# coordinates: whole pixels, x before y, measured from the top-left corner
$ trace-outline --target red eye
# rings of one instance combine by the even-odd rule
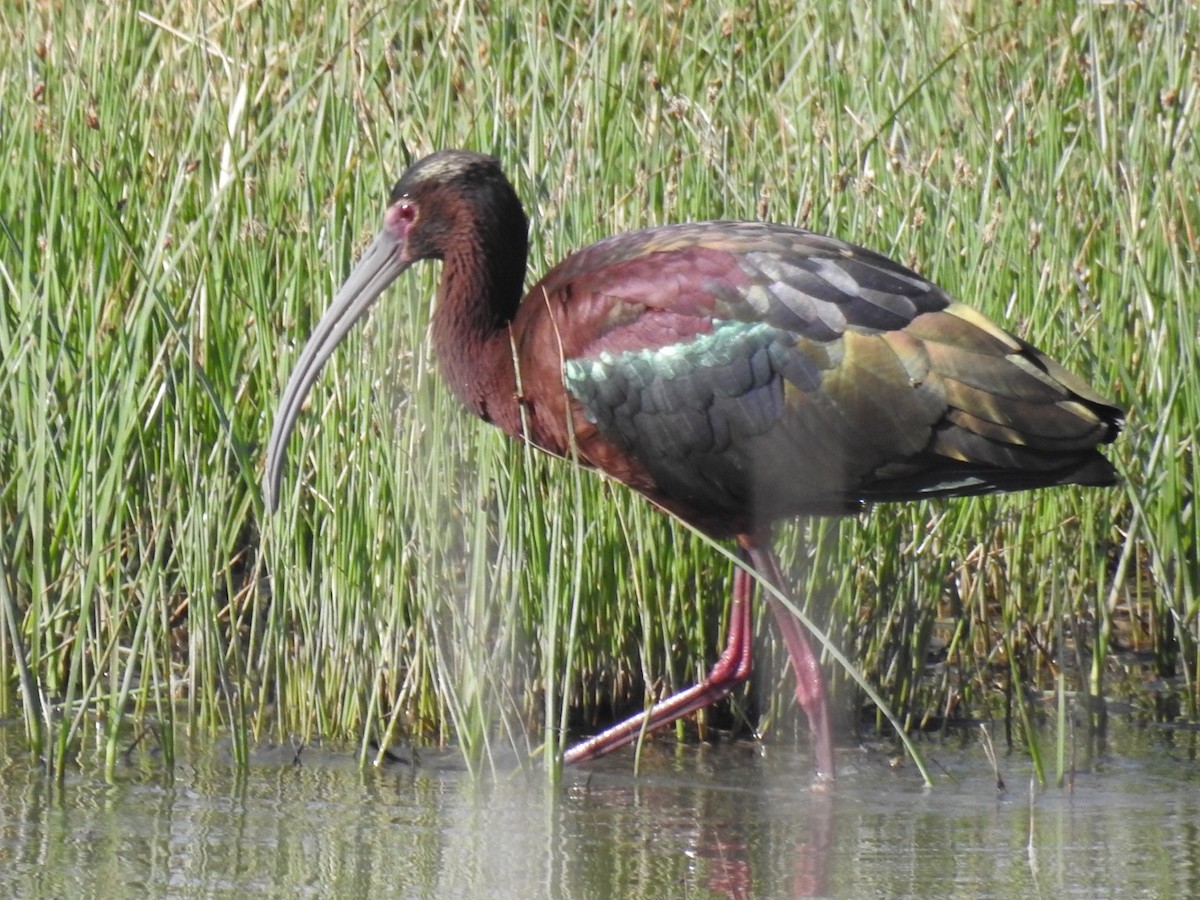
[[[399,238],[404,239],[416,220],[418,212],[416,204],[405,196],[390,205],[385,214],[385,223]]]

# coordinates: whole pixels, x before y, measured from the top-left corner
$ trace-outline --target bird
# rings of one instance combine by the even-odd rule
[[[737,546],[725,646],[705,679],[565,751],[567,765],[595,759],[726,696],[752,674],[752,599],[759,580],[786,589],[771,538],[777,522],[799,516],[845,516],[879,503],[1015,491],[1071,484],[1105,487],[1118,481],[1115,467],[1097,448],[1116,439],[1124,424],[1124,411],[1044,354],[909,268],[867,249],[797,227],[753,221],[713,221],[665,225],[616,235],[574,251],[525,292],[529,229],[524,207],[496,157],[468,150],[440,150],[410,165],[391,189],[380,231],[360,257],[302,349],[280,399],[266,451],[263,487],[266,511],[278,507],[286,446],[311,388],[338,344],[392,282],[417,261],[441,260],[441,275],[428,331],[441,377],[465,409],[516,439],[607,474],[698,531]],[[837,772],[825,679],[808,632],[772,592],[763,591],[786,646],[813,747],[814,784],[831,782]]]

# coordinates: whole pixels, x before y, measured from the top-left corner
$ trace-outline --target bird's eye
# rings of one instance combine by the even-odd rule
[[[402,199],[395,204],[396,215],[399,221],[406,223],[411,223],[416,217],[416,206],[409,199]]]

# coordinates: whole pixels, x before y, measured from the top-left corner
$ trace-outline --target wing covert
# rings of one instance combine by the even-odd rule
[[[654,495],[683,515],[690,506],[741,525],[796,513],[847,510],[867,501],[1017,489],[1073,481],[1100,483],[1115,476],[1093,447],[1116,436],[1121,412],[1028,344],[1004,331],[915,273],[873,252],[797,229],[757,223],[700,223],[619,235],[569,257],[532,289],[556,314],[566,391],[601,438],[639,462],[648,472]]]

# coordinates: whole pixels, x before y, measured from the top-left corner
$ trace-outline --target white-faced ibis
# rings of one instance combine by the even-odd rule
[[[1123,425],[1122,411],[1023,340],[1012,336],[916,273],[876,253],[794,227],[751,222],[710,222],[653,228],[612,237],[567,256],[523,297],[528,223],[521,203],[495,158],[455,149],[432,154],[408,168],[391,192],[382,230],[354,268],[306,344],[283,394],[266,454],[266,508],[277,506],[284,449],[308,391],[335,347],[385,288],[414,262],[431,258],[444,262],[430,331],[442,376],[466,408],[514,437],[605,472],[709,536],[735,539],[742,559],[778,586],[783,583],[770,542],[772,522],[801,514],[847,514],[874,502],[1011,491],[1066,484],[1111,485],[1116,473],[1095,447],[1113,440]],[[567,763],[593,759],[726,695],[751,673],[753,575],[739,566],[734,573],[727,645],[705,681],[568,750]],[[833,778],[835,764],[823,676],[805,629],[772,598],[771,603],[797,679],[796,695],[810,722],[818,779]]]

